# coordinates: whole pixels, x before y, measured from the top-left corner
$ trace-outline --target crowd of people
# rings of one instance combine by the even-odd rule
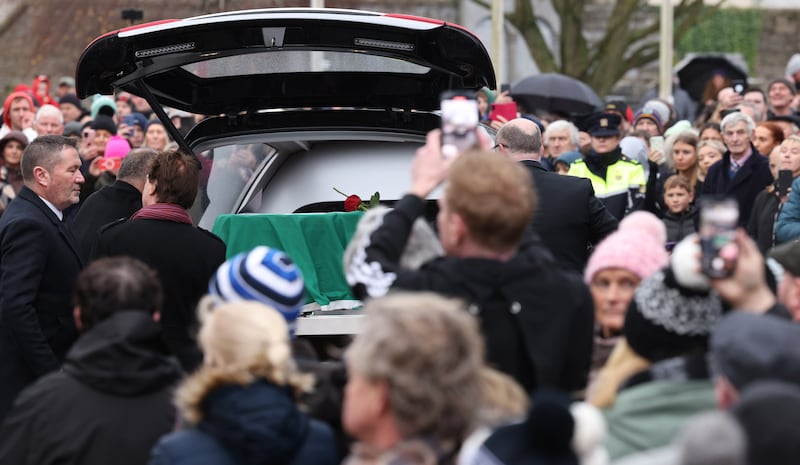
[[[476,129],[476,146],[454,157],[443,154],[440,130],[431,131],[413,159],[408,192],[389,209],[367,211],[343,257],[343,273],[355,296],[364,302],[362,326],[342,354],[320,354],[294,331],[306,300],[302,272],[285,252],[264,246],[226,258],[226,246],[216,235],[195,226],[189,213],[202,183],[201,160],[179,151],[144,99],[125,93],[95,97],[86,109],[69,78],[62,78],[52,95],[46,75],[16,89],[4,101],[0,150],[0,463],[69,464],[438,464],[442,465],[603,464],[791,464],[800,458],[800,436],[793,424],[800,413],[800,182],[800,62],[791,74],[739,93],[724,84],[701,105],[699,121],[679,120],[670,102],[652,98],[635,111],[625,102],[612,102],[590,115],[535,115],[489,118],[489,104],[515,97],[483,88],[476,95],[484,124],[496,131]],[[736,199],[730,242],[719,250],[726,274],[708,276],[704,199]],[[435,226],[424,221],[426,199],[441,187]],[[168,111],[181,131],[192,125],[193,116]]]

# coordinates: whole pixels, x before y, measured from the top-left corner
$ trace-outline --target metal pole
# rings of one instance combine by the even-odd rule
[[[313,8],[325,8],[325,0],[311,0],[311,5],[309,5]]]
[[[673,8],[671,0],[662,0],[660,15],[660,44],[659,77],[659,98],[669,101],[672,94],[672,74],[673,52]]]
[[[504,81],[504,54],[505,50],[504,43],[504,0],[493,0],[492,7],[492,33],[491,52],[498,89]]]

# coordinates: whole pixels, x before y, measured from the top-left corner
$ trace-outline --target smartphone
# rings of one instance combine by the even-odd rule
[[[731,84],[732,87],[735,92],[741,95],[743,95],[745,90],[745,81],[743,80],[733,80]]]
[[[662,156],[664,153],[664,144],[665,140],[663,136],[653,136],[649,138],[650,150],[653,151],[657,151],[662,153]],[[667,159],[663,155],[656,163],[661,164]]]
[[[123,159],[121,158],[104,158],[102,157],[98,159],[97,166],[100,171],[106,171],[119,170]]]
[[[446,157],[453,157],[465,151],[478,146],[477,129],[479,118],[478,102],[473,95],[455,92],[447,92],[442,95],[441,105],[442,155]]]
[[[500,92],[500,93],[507,92],[511,91],[510,90],[510,84],[506,83],[502,84],[501,83]]]
[[[489,116],[489,120],[498,120],[497,115],[502,116],[507,121],[517,118],[517,104],[514,102],[509,102],[507,103],[495,103],[491,104],[491,108]]]
[[[777,187],[778,192],[781,197],[786,196],[790,187],[791,187],[793,180],[793,174],[792,170],[779,170],[778,174]]]
[[[738,252],[735,242],[735,236],[739,213],[738,203],[735,198],[724,198],[702,197],[700,204],[700,226],[699,231],[702,255],[702,272],[712,278],[723,278],[731,276],[734,271]]]

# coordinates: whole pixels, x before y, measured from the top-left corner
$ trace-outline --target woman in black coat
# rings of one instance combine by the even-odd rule
[[[150,162],[147,179],[142,194],[143,207],[128,219],[107,225],[101,230],[92,250],[91,257],[126,255],[141,260],[156,270],[164,288],[164,307],[160,315],[166,342],[178,358],[185,371],[192,371],[200,363],[201,355],[192,336],[196,327],[195,308],[200,298],[206,293],[209,280],[218,267],[225,261],[226,248],[222,240],[209,232],[194,226],[186,210],[193,206],[198,190],[200,165],[194,157],[175,151],[159,152]]]

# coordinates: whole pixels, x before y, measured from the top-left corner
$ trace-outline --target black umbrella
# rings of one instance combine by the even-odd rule
[[[732,81],[741,80],[746,87],[747,73],[747,66],[740,54],[724,54],[690,53],[675,66],[680,83],[680,87],[686,90],[695,101],[702,101],[704,90],[709,79],[715,74],[721,74]]]
[[[555,73],[544,73],[524,78],[511,85],[510,93],[514,100],[523,104],[528,111],[540,110],[558,113],[586,113],[594,111],[602,107],[603,103],[594,91],[586,84],[579,80],[569,76]]]

